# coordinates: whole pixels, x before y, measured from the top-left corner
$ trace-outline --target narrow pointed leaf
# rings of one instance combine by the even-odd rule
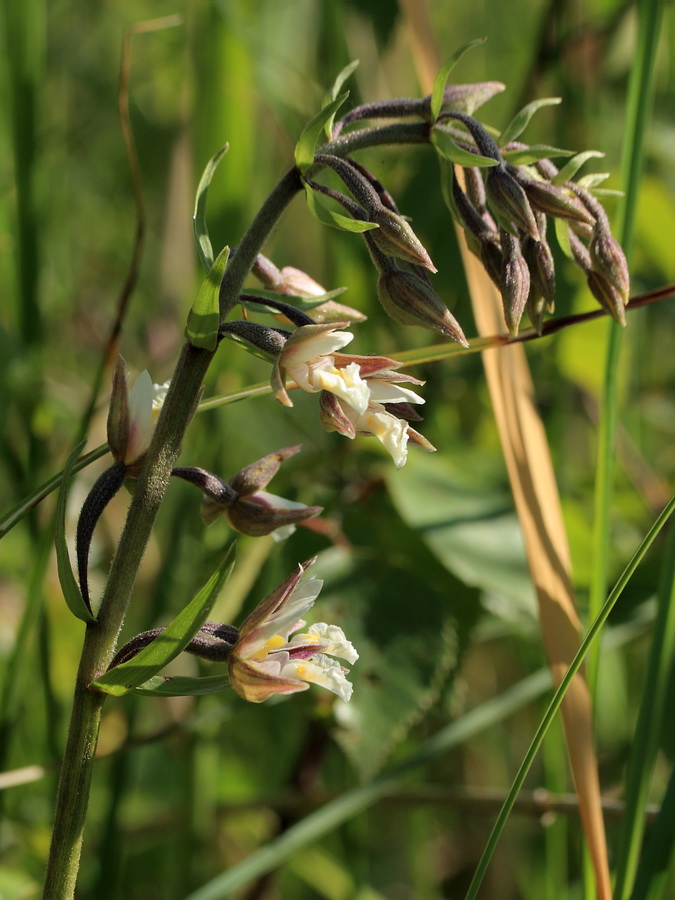
[[[607,173],[595,173],[584,176],[578,179],[576,183],[581,187],[589,191],[594,192],[598,185],[599,185],[609,178],[611,173],[605,172]],[[614,193],[624,194],[620,190]]]
[[[453,139],[448,131],[439,127],[434,127],[431,133],[431,142],[439,153],[446,159],[455,164],[463,166],[488,167],[499,165],[499,160],[477,154],[463,148]]]
[[[198,696],[222,691],[230,687],[229,677],[225,675],[209,676],[205,677],[169,676],[156,675],[134,689],[134,693],[147,696],[163,697],[186,696]]]
[[[553,179],[553,184],[560,186],[573,179],[580,168],[588,159],[595,158],[603,158],[605,154],[599,151],[589,150],[575,155],[562,167],[558,173]]]
[[[201,348],[213,351],[216,348],[220,318],[219,296],[221,283],[226,269],[230,251],[228,247],[224,247],[213,264],[202,284],[188,316],[185,335],[192,345]]]
[[[74,615],[85,622],[92,622],[96,619],[85,602],[72,570],[66,541],[65,526],[65,517],[67,497],[71,478],[75,464],[78,459],[86,441],[81,441],[70,454],[62,474],[56,510],[55,541],[58,575],[64,597],[69,608]]]
[[[560,248],[564,255],[570,260],[574,260],[574,256],[571,247],[570,243],[568,226],[564,219],[556,218],[554,220],[554,226],[557,240]]]
[[[325,125],[332,121],[337,111],[350,94],[348,90],[322,108],[305,126],[295,147],[295,163],[303,174],[312,164],[317,144]]]
[[[503,146],[516,139],[527,127],[534,114],[541,108],[561,104],[562,98],[543,98],[529,103],[518,112],[501,134],[499,144]]]
[[[240,300],[240,305],[249,310],[278,316],[280,311],[264,304],[264,297],[273,300],[280,300],[302,311],[310,310],[323,304],[346,291],[347,287],[341,287],[319,295],[307,296],[284,294],[265,289],[255,289],[255,293],[260,296],[261,302],[250,300]]]
[[[485,42],[486,38],[480,38],[468,42],[460,47],[450,58],[440,71],[435,79],[431,96],[431,108],[432,122],[437,119],[442,107],[445,89],[450,73],[461,58],[468,50]]]
[[[359,65],[359,60],[354,60],[342,69],[336,78],[331,89],[324,100],[324,106],[332,102],[337,100],[341,89],[343,85]],[[334,119],[337,111],[336,109],[324,125],[324,129],[327,139],[331,140]]]
[[[351,218],[336,212],[329,207],[323,194],[312,189],[309,185],[305,183],[305,192],[309,210],[316,219],[323,224],[353,233],[361,233],[379,227],[376,223]]]
[[[571,151],[547,145],[540,144],[529,146],[523,149],[502,150],[502,156],[506,160],[514,165],[527,165],[542,159],[547,159],[565,156],[569,157],[573,155],[573,151]]]
[[[209,186],[216,169],[223,156],[227,153],[230,145],[226,144],[209,160],[204,170],[197,188],[193,218],[193,228],[198,254],[204,270],[209,273],[214,261],[214,255],[206,222],[206,201]]]
[[[234,564],[236,544],[232,543],[223,561],[211,578],[188,605],[158,637],[132,659],[113,668],[92,683],[92,687],[109,694],[120,696],[145,683],[152,678],[184,649],[205,621],[223,586],[228,579]]]

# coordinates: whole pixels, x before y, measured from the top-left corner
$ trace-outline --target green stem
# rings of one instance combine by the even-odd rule
[[[74,895],[104,696],[89,690],[88,685],[106,670],[112,658],[129,603],[136,575],[183,439],[184,433],[197,407],[203,379],[215,353],[186,344],[183,349],[161,412],[143,471],[138,481],[102,599],[97,621],[87,626],[76,683],[72,715],[57,797],[55,819],[44,891],[44,900],[70,900]],[[224,315],[232,308],[243,286],[244,280],[264,242],[285,208],[301,187],[298,171],[292,168],[277,184],[244,236],[225,275],[221,288],[221,301]]]

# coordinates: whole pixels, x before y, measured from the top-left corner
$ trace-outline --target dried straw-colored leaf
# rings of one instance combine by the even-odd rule
[[[555,683],[559,683],[578,649],[580,625],[574,603],[569,552],[558,491],[545,432],[534,401],[534,390],[523,346],[515,345],[483,352],[483,362],[516,507],[526,546],[529,566],[538,597],[542,635]],[[563,703],[562,712],[571,767],[579,799],[580,813],[594,870],[598,897],[602,900],[611,900],[611,891],[593,732],[591,699],[585,679],[580,673],[573,681]],[[469,251],[460,231],[458,235],[478,330],[482,336],[505,331],[500,296],[476,257]],[[439,62],[423,0],[402,0],[422,90],[430,91]]]

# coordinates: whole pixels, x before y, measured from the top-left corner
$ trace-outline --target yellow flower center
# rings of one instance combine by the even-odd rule
[[[259,651],[252,655],[251,659],[264,660],[270,652],[284,645],[286,642],[285,638],[280,635],[276,634],[270,637]]]

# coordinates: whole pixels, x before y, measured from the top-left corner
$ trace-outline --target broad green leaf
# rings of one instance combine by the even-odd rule
[[[386,489],[382,487],[370,494],[367,518],[355,510],[345,520],[345,531],[362,552],[356,555],[334,550],[321,554],[317,563],[317,575],[326,581],[316,611],[323,621],[338,623],[361,656],[348,675],[355,688],[336,736],[362,778],[371,778],[406,736],[410,728],[437,704],[452,680],[463,643],[479,611],[477,592],[460,583],[436,560],[417,532],[404,522],[393,505]],[[372,555],[372,548],[383,548],[388,565],[383,566]]]
[[[435,126],[431,132],[431,141],[438,152],[452,163],[463,166],[490,167],[498,165],[499,161],[492,158],[473,153],[463,148],[453,139],[448,131],[440,126]]]
[[[337,111],[350,94],[348,90],[322,108],[305,126],[295,147],[295,163],[303,174],[313,163],[317,143],[326,124],[332,121]]]
[[[316,219],[323,224],[353,233],[360,233],[380,227],[375,223],[354,219],[336,212],[330,208],[324,195],[312,188],[309,184],[305,183],[305,192],[309,210]]]
[[[570,243],[569,232],[567,223],[562,218],[554,218],[554,226],[557,240],[561,250],[568,259],[573,260],[574,258]]]
[[[214,261],[214,256],[206,222],[206,201],[209,186],[216,169],[223,156],[228,152],[229,145],[225,144],[208,162],[203,172],[197,188],[193,217],[193,228],[198,254],[204,270],[209,273]]]
[[[359,60],[354,60],[342,69],[336,78],[332,87],[324,99],[324,106],[336,100],[344,83],[351,75],[359,65]],[[332,135],[332,129],[335,116],[335,111],[324,124],[324,129],[327,139],[330,140]]]
[[[546,159],[564,156],[572,156],[573,151],[566,150],[546,145],[532,145],[524,149],[517,149],[502,151],[503,158],[514,165],[527,165],[542,159]]]
[[[553,179],[553,185],[560,186],[573,179],[577,172],[586,161],[592,158],[603,158],[605,154],[598,151],[591,150],[576,154],[562,167],[558,173]]]
[[[500,147],[506,145],[517,138],[527,127],[534,114],[541,108],[558,104],[562,102],[562,98],[557,98],[543,98],[532,102],[528,104],[519,111],[507,126],[502,133],[499,141]]]
[[[185,335],[192,345],[198,347],[212,351],[216,349],[220,317],[219,298],[220,286],[226,269],[230,251],[226,246],[220,253],[208,273],[202,284],[188,316]]]
[[[223,586],[228,579],[234,564],[236,544],[232,543],[222,563],[206,584],[192,600],[160,635],[132,659],[116,666],[94,681],[92,686],[102,691],[116,696],[120,696],[147,682],[183,650],[205,621]]]
[[[468,50],[485,42],[486,38],[480,38],[468,42],[459,48],[450,58],[440,71],[436,77],[434,83],[431,96],[431,111],[432,121],[436,121],[441,110],[442,106],[445,89],[450,73],[461,58]]]
[[[148,696],[168,697],[181,696],[198,696],[222,691],[230,687],[229,677],[225,675],[198,677],[156,675],[133,689],[133,693]]]
[[[91,622],[95,621],[92,611],[86,604],[72,570],[66,540],[65,527],[65,519],[67,496],[74,467],[87,441],[82,441],[74,448],[67,461],[63,471],[56,509],[55,542],[58,576],[65,600],[69,608],[74,615],[85,622]]]

